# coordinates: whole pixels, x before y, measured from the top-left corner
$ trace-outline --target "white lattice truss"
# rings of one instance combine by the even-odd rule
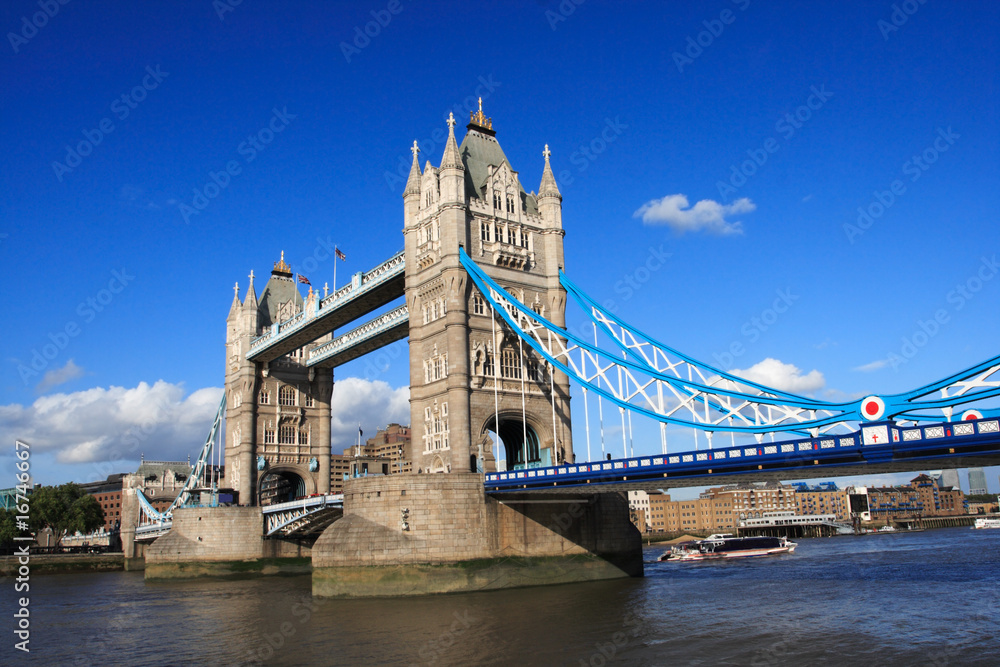
[[[563,283],[592,320],[594,345],[584,339],[591,331],[577,335],[553,324],[507,293],[465,255],[462,262],[482,293],[506,324],[549,362],[589,389],[611,400],[621,408],[643,414],[660,422],[692,427],[711,435],[717,432],[753,434],[760,443],[765,433],[788,432],[815,437],[839,427],[851,432],[861,420],[861,400],[839,403],[825,402],[777,390],[710,367],[657,342],[609,314],[576,289],[564,276]],[[943,410],[947,419],[955,405],[997,396],[1000,391],[1000,358],[995,358],[959,374],[906,394],[885,396],[886,416],[915,421],[931,418],[913,411]],[[600,348],[597,343],[598,330],[615,343],[614,353]],[[926,399],[940,390],[941,399]]]

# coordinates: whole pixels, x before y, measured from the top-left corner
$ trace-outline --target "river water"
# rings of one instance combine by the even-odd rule
[[[139,572],[36,576],[31,579],[31,658],[14,650],[12,635],[5,632],[0,664],[95,665],[601,665],[1000,665],[1000,531],[955,528],[912,533],[801,539],[794,555],[711,563],[656,563],[663,547],[646,547],[646,578],[406,599],[360,600],[312,600],[308,576],[147,584]],[[13,580],[2,580],[3,615],[14,608]]]

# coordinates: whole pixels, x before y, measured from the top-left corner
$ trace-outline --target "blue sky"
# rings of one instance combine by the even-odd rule
[[[138,458],[179,458],[198,451],[222,386],[224,323],[236,281],[245,291],[249,270],[264,277],[281,253],[316,285],[334,280],[326,248],[333,242],[348,255],[337,278],[368,268],[402,248],[402,182],[414,138],[422,145],[421,161],[439,163],[449,110],[463,122],[478,95],[526,189],[538,190],[546,143],[564,200],[566,270],[591,296],[614,301],[619,315],[678,349],[721,367],[748,370],[817,397],[841,398],[909,390],[998,354],[1000,280],[996,280],[998,181],[998,5],[990,2],[767,3],[751,0],[656,4],[586,2],[440,3],[213,2],[66,4],[13,0],[0,8],[4,157],[0,162],[0,255],[10,271],[0,381],[0,435],[35,442],[34,474],[41,482],[82,481],[133,467]],[[366,430],[407,418],[405,344],[338,369],[342,412],[362,414]],[[637,451],[659,451],[654,426],[636,426]],[[335,423],[335,449],[351,444],[347,417]],[[583,447],[582,404],[575,400],[577,454]],[[669,256],[655,272],[640,271],[652,254]],[[12,457],[4,452],[1,471],[13,479]],[[997,469],[989,470],[989,487],[997,492]]]

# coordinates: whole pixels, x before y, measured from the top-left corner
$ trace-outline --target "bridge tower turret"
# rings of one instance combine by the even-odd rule
[[[455,137],[453,115],[448,118],[449,132],[439,169],[428,161],[421,175],[415,158],[404,193],[406,296],[409,312],[412,441],[409,456],[417,472],[461,472],[497,469],[489,432],[498,433],[504,444],[499,456],[508,466],[541,465],[573,460],[570,423],[568,378],[558,373],[553,378],[547,365],[498,324],[495,333],[490,311],[459,262],[461,248],[514,295],[560,325],[564,322],[565,294],[560,285],[558,272],[562,265],[561,197],[546,156],[540,196],[526,193],[496,139],[491,120],[484,115],[481,108],[472,114],[461,147]]]
[[[226,386],[227,399],[225,445],[226,476],[224,485],[238,491],[240,505],[276,502],[311,493],[329,493],[330,484],[330,400],[332,392],[332,374],[330,369],[308,369],[305,364],[308,349],[329,340],[328,336],[267,363],[257,363],[246,358],[252,340],[274,324],[300,313],[306,305],[296,286],[293,274],[282,253],[258,301],[252,271],[247,293],[242,305],[235,296],[227,319]]]

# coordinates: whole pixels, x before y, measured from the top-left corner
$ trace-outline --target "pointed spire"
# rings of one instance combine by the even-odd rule
[[[454,133],[454,127],[456,123],[453,113],[449,113],[447,123],[449,127],[449,134],[444,151],[444,154],[441,163],[441,168],[462,168],[463,166],[456,139]]]
[[[419,166],[418,155],[420,151],[417,141],[415,139],[410,151],[413,153],[413,159],[408,179],[403,193],[404,197],[409,194],[419,194],[420,190],[420,184],[421,174]]]
[[[238,282],[234,284],[234,297],[229,313],[229,317],[226,319],[232,319],[240,309],[239,290]]]
[[[539,197],[554,196],[561,198],[561,194],[556,183],[550,164],[550,157],[551,153],[547,143],[543,152],[545,163],[538,195]]]
[[[244,307],[251,307],[256,308],[258,305],[257,297],[255,292],[254,279],[254,273],[251,269],[249,276],[249,284],[248,291],[243,303]]]

